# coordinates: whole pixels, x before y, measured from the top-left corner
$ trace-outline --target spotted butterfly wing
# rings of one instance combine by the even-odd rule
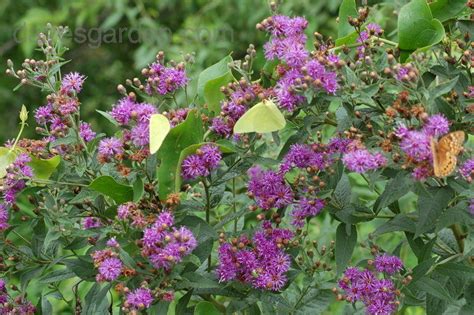
[[[462,145],[465,139],[465,135],[463,131],[458,131],[447,134],[438,141],[431,139],[431,147],[433,158],[433,165],[434,173],[436,177],[445,177],[451,174],[454,170],[456,166],[457,162],[457,156],[462,149]]]

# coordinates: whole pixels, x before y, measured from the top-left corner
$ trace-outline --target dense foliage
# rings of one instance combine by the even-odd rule
[[[60,313],[101,314],[117,312],[131,314],[302,314],[343,313],[389,314],[419,311],[431,314],[470,314],[474,312],[473,234],[474,196],[471,183],[474,175],[472,148],[474,86],[473,82],[472,1],[440,1],[412,0],[397,9],[397,25],[380,17],[386,6],[357,7],[354,0],[343,0],[339,10],[337,40],[311,31],[307,18],[287,15],[277,3],[270,3],[271,15],[256,24],[256,31],[267,36],[263,47],[250,44],[242,58],[229,54],[195,76],[189,70],[197,58],[189,53],[174,61],[162,52],[135,77],[117,86],[119,96],[111,109],[96,112],[114,128],[111,134],[97,132],[81,115],[82,90],[88,88],[86,74],[64,71],[68,28],[48,26],[37,38],[41,59],[26,59],[19,67],[9,59],[6,74],[19,80],[18,89],[37,87],[46,97],[41,107],[21,109],[19,135],[0,148],[0,175],[3,179],[0,213],[1,247],[0,314]],[[35,129],[36,138],[21,137],[25,129]],[[36,129],[26,123],[34,115]]]

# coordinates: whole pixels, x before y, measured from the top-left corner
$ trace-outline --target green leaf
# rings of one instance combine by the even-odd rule
[[[168,134],[158,152],[158,156],[161,161],[161,163],[157,170],[157,174],[159,186],[159,191],[160,199],[165,200],[168,194],[176,191],[175,187],[176,176],[176,172],[179,165],[179,158],[182,151],[191,145],[201,143],[203,138],[202,121],[200,116],[196,110],[191,110],[188,114],[186,120],[172,129]]]
[[[355,225],[346,226],[346,223],[342,223],[337,227],[336,236],[335,253],[335,257],[337,268],[337,273],[340,274],[346,269],[347,265],[350,260],[357,241],[357,231]],[[347,232],[348,227],[350,232]]]
[[[52,305],[47,298],[48,297],[43,295],[40,300],[41,306],[41,313],[44,315],[53,314],[53,309]]]
[[[335,297],[331,290],[311,289],[301,300],[297,305],[295,315],[316,314],[323,314],[328,308],[330,304],[334,299]]]
[[[197,90],[199,95],[203,96],[208,105],[209,110],[215,114],[220,113],[220,101],[224,99],[224,94],[220,91],[221,87],[232,81],[233,77],[228,65],[232,60],[231,56],[227,56],[221,60],[217,63],[213,65],[201,72],[198,78],[198,83]]]
[[[39,159],[35,157],[31,157],[32,161],[27,164],[33,169],[34,177],[38,179],[49,179],[50,177],[54,172],[60,163],[61,159],[59,155],[58,155],[48,159]]]
[[[194,311],[194,315],[219,315],[221,314],[212,303],[205,301],[200,301],[196,306]]]
[[[68,270],[74,273],[80,278],[87,281],[91,281],[95,277],[96,271],[92,262],[88,261],[83,258],[77,258],[75,259],[70,259],[64,260],[64,262],[67,266]]]
[[[446,289],[438,282],[430,278],[425,276],[426,277],[423,277],[415,283],[414,282],[414,286],[418,289],[430,294],[433,296],[445,301],[452,302],[452,299]]]
[[[193,290],[189,290],[186,294],[181,297],[176,305],[175,310],[175,314],[187,314],[187,306],[193,294]]]
[[[199,274],[195,272],[188,272],[183,275],[183,281],[177,284],[176,288],[179,289],[187,288],[200,289],[209,289],[218,288],[220,287],[219,282],[209,279],[209,278]]]
[[[429,4],[430,9],[434,18],[438,19],[442,22],[452,19],[458,16],[466,7],[466,0],[436,0]]]
[[[337,127],[337,131],[342,132],[348,129],[352,126],[352,120],[349,116],[346,109],[341,104],[337,110],[335,114],[336,115]]]
[[[400,49],[412,51],[421,48],[431,46],[440,42],[443,38],[445,34],[444,28],[440,20],[434,19],[426,0],[412,0],[400,9],[398,20],[398,25],[399,45]]]
[[[350,204],[351,200],[351,187],[348,176],[344,173],[340,179],[334,191],[334,199],[337,204],[342,208],[345,206]]]
[[[13,163],[20,152],[17,150],[10,151],[10,148],[0,147],[0,178],[2,178],[6,176],[6,171],[9,165]]]
[[[456,77],[450,80],[445,81],[439,84],[429,88],[429,97],[431,102],[432,102],[437,98],[451,91],[455,86],[458,81],[459,77],[459,76]],[[437,83],[434,79],[433,84]]]
[[[102,176],[97,178],[87,187],[111,198],[119,204],[125,203],[125,202],[133,200],[134,194],[133,188],[129,186],[117,183],[113,177],[109,176]]]
[[[387,233],[398,231],[404,231],[412,233],[415,233],[416,227],[415,222],[404,214],[397,214],[394,218],[383,224],[376,229],[375,234],[377,235],[381,235]]]
[[[400,172],[392,179],[387,183],[383,193],[379,196],[374,205],[374,212],[377,213],[382,209],[386,207],[394,202],[398,200],[410,191],[413,187],[413,181],[406,172]]]
[[[336,41],[336,47],[341,45],[350,43],[351,40],[355,41],[358,36],[353,26],[349,25],[348,18],[350,17],[357,18],[358,14],[357,8],[355,0],[343,0],[339,8],[338,23],[338,38]]]
[[[141,201],[139,200],[143,197],[144,191],[144,184],[142,179],[140,178],[142,177],[137,177],[134,183],[133,184],[133,201],[136,202]]]
[[[68,269],[59,269],[51,272],[47,274],[39,279],[39,282],[44,284],[49,283],[61,281],[75,277],[77,277],[75,273]]]
[[[103,288],[101,283],[95,283],[89,291],[85,297],[83,309],[81,314],[85,315],[94,314],[108,314],[109,300],[108,302],[107,294],[111,286],[110,283],[105,284]]]
[[[418,206],[419,217],[418,222],[416,228],[415,238],[428,231],[434,228],[438,222],[438,218],[442,215],[443,211],[448,205],[454,194],[453,190],[448,187],[441,188],[433,188],[426,191],[422,191],[418,199]]]
[[[117,121],[108,113],[100,110],[96,110],[96,112],[100,114],[102,116],[108,121],[114,125],[114,126],[119,127],[119,125]]]
[[[57,240],[61,237],[61,233],[60,233],[57,231],[50,229],[48,231],[44,240],[43,248],[46,250],[51,246],[51,243]]]

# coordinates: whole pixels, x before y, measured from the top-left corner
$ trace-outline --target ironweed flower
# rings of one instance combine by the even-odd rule
[[[196,154],[192,154],[185,158],[182,163],[182,174],[184,178],[189,180],[198,178],[208,176],[213,169],[217,168],[222,158],[221,151],[220,153],[219,147],[213,144],[208,144],[203,146],[197,150]]]
[[[264,290],[279,291],[284,287],[287,281],[286,273],[289,269],[291,260],[289,255],[283,250],[283,244],[287,243],[293,236],[292,232],[285,229],[273,228],[270,222],[266,221],[262,224],[262,228],[257,231],[251,241],[245,236],[240,236],[236,242],[228,243],[223,243],[219,248],[219,263],[216,272],[220,282],[225,282],[235,280],[246,283],[256,288]],[[239,244],[238,247],[231,245],[235,243]]]

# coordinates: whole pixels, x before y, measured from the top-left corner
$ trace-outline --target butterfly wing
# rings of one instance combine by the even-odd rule
[[[265,133],[277,131],[282,129],[286,126],[286,121],[283,115],[276,105],[271,100],[264,100],[251,108],[237,121],[234,127],[234,133],[238,134],[254,132],[261,133]]]
[[[462,149],[465,138],[465,133],[462,131],[456,131],[448,134],[443,137],[439,140],[438,146],[444,150],[448,151],[456,155],[460,154],[459,153]]]
[[[153,154],[158,151],[171,128],[170,123],[166,116],[160,114],[156,114],[151,116],[149,126],[150,149],[150,153]]]
[[[438,142],[433,138],[431,138],[430,142],[431,146],[431,150],[433,161],[433,168],[435,176],[439,176],[437,175],[441,172],[439,170],[438,151]]]
[[[440,139],[437,143],[432,139],[431,142],[431,146],[433,157],[433,167],[435,176],[440,177],[445,177],[450,175],[455,169],[457,162],[457,156],[462,149],[462,145],[465,139],[465,135],[463,131],[457,131],[448,134]]]

